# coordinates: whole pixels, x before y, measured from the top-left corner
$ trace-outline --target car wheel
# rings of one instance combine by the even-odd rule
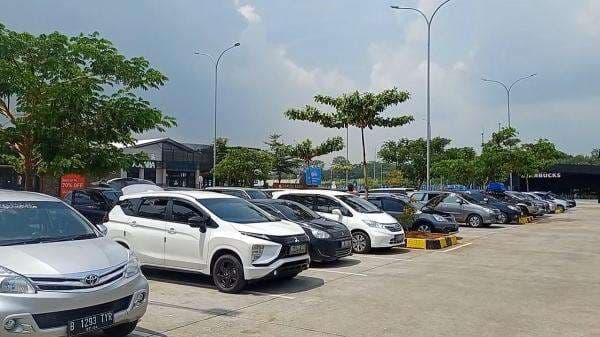
[[[237,293],[246,287],[246,281],[244,277],[244,272],[242,264],[237,257],[229,254],[221,255],[214,264],[212,272],[213,280],[219,291],[227,293]]]
[[[505,224],[506,224],[511,220],[509,220],[510,218],[507,213],[501,212],[499,216],[499,219],[500,223]]]
[[[560,213],[562,213],[566,210],[565,209],[563,205],[557,205],[557,208]]]
[[[429,223],[421,223],[416,226],[417,231],[426,233],[430,233],[432,231],[431,226]]]
[[[360,231],[355,231],[357,232],[352,233],[352,248],[355,253],[359,253],[360,254],[369,252],[371,248],[371,244],[369,236],[364,232]]]
[[[474,214],[473,215],[469,215],[466,220],[466,222],[470,227],[477,228],[482,226],[483,224],[483,220],[481,216]]]
[[[125,323],[103,330],[104,335],[112,337],[123,337],[127,336],[134,331],[137,325],[138,321],[133,321],[135,322],[131,322]]]

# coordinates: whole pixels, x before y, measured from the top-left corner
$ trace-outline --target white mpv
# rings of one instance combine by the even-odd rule
[[[107,225],[109,237],[135,252],[142,266],[197,272],[210,275],[220,291],[232,293],[241,291],[249,281],[267,278],[292,278],[308,267],[310,262],[308,252],[309,239],[302,228],[296,224],[276,218],[243,199],[219,193],[198,191],[158,191],[123,196],[110,213]]]
[[[273,198],[291,200],[302,204],[312,209],[324,217],[342,222],[351,231],[353,251],[357,253],[367,253],[373,248],[388,248],[405,245],[405,234],[402,227],[396,219],[362,198],[345,192],[325,190],[286,190],[273,192]]]

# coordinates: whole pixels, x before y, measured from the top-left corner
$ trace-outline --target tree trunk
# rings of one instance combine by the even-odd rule
[[[362,151],[363,161],[363,172],[364,176],[365,192],[365,197],[369,198],[368,197],[368,168],[366,158],[365,140],[364,135],[364,128],[361,128]]]

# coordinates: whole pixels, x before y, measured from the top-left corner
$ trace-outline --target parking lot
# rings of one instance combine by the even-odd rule
[[[542,217],[534,223],[523,225],[498,225],[482,229],[461,228],[460,235],[463,239],[460,245],[437,251],[397,249],[353,256],[333,264],[313,267],[291,281],[257,283],[241,294],[231,295],[218,292],[207,277],[190,274],[146,270],[151,289],[150,305],[134,336],[396,336],[401,335],[420,336],[451,335],[474,336],[586,336],[600,335],[600,244],[600,205],[590,202],[580,202],[577,208],[566,213]]]

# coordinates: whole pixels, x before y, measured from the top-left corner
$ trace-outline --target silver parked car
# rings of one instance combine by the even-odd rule
[[[472,227],[483,227],[488,226],[494,223],[499,223],[501,213],[498,209],[471,202],[462,196],[455,193],[444,192],[430,200],[426,205],[429,208],[433,209],[453,215],[457,222],[461,222]]]
[[[148,283],[142,274],[136,257],[120,245],[104,236],[104,231],[94,226],[73,209],[58,199],[41,194],[0,190],[0,336],[72,336],[102,330],[106,335],[115,337],[126,336],[134,330],[138,321],[145,313],[147,307]]]

